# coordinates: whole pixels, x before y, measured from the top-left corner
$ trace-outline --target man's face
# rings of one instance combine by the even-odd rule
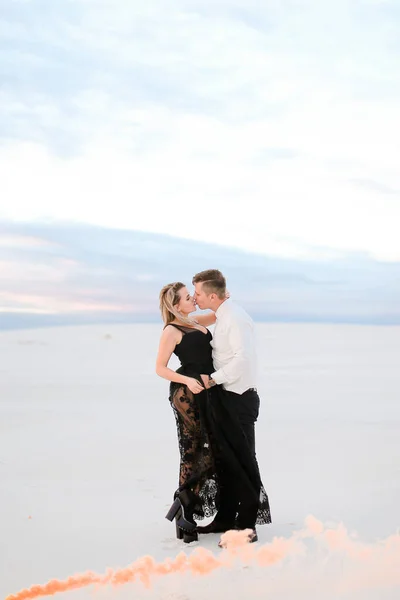
[[[210,309],[212,300],[211,298],[212,294],[208,295],[204,292],[203,287],[203,283],[200,282],[195,284],[195,293],[194,298],[197,305],[201,310]]]

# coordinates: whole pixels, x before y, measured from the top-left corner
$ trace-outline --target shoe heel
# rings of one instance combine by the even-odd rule
[[[182,540],[180,539],[184,539],[184,532],[179,526],[177,520],[175,520],[176,534],[177,539]]]
[[[186,543],[190,543],[196,541],[198,541],[198,536],[197,532],[187,533],[188,532],[183,532],[183,542]]]
[[[172,522],[173,520],[176,516],[178,512],[181,507],[181,503],[179,499],[180,498],[176,498],[168,512],[165,518]]]

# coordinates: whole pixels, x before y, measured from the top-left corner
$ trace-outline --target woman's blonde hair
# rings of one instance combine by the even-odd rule
[[[181,282],[175,282],[165,285],[162,289],[159,296],[160,302],[160,307],[161,315],[165,325],[177,320],[187,325],[192,327],[196,324],[195,320],[185,317],[177,311],[176,306],[180,300],[180,290],[186,286]]]

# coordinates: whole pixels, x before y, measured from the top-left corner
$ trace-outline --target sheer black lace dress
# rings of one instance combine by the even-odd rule
[[[174,412],[176,421],[180,455],[179,489],[192,489],[202,500],[202,507],[197,510],[194,515],[197,520],[214,515],[219,508],[219,488],[218,473],[221,469],[221,465],[227,465],[237,484],[238,494],[253,498],[258,503],[257,524],[271,523],[268,498],[261,480],[257,461],[251,451],[238,419],[226,394],[220,385],[195,395],[184,385],[172,382],[170,386],[170,402]],[[176,347],[174,352],[180,361],[181,365],[177,372],[201,380],[200,375],[213,373],[211,341],[212,337],[210,331],[206,333],[198,329],[171,324],[182,332],[182,340]]]

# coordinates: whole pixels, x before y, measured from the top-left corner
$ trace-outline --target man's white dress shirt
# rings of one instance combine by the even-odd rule
[[[216,321],[212,343],[212,354],[215,371],[211,376],[217,384],[222,384],[227,391],[243,394],[247,389],[256,387],[256,356],[253,321],[244,309],[234,303],[231,299],[226,299],[216,311]]]

